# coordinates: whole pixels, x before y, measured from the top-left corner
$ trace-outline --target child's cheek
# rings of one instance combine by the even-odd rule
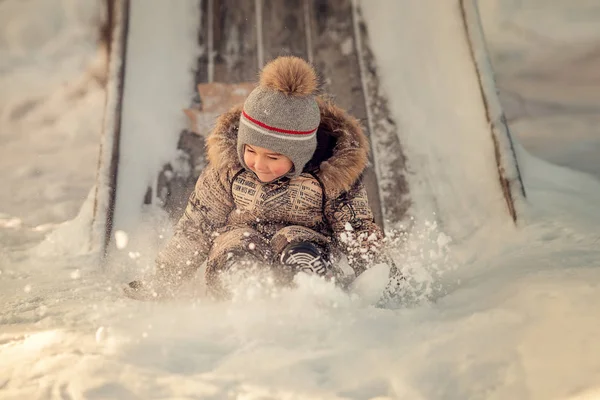
[[[282,162],[279,162],[276,167],[276,168],[273,169],[273,172],[279,175],[283,175],[287,173],[291,168],[291,163],[289,162],[284,162],[286,161]]]
[[[273,173],[278,175],[282,175],[286,173],[288,171],[285,171],[285,166],[280,166],[282,165],[278,166],[274,169],[273,168]]]

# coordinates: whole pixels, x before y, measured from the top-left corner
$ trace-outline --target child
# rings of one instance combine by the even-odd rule
[[[297,57],[279,57],[265,66],[260,76],[260,82],[243,104],[220,116],[207,142],[208,165],[198,179],[185,211],[176,227],[174,236],[157,258],[157,268],[152,278],[145,282],[133,281],[125,290],[130,296],[138,298],[173,296],[178,285],[192,277],[203,262],[207,260],[206,281],[210,292],[218,297],[227,294],[219,278],[221,273],[249,258],[270,266],[286,278],[300,271],[330,278],[336,274],[332,261],[343,253],[357,276],[379,257],[383,235],[381,229],[375,224],[361,177],[368,160],[368,141],[357,120],[327,100],[316,95],[317,81],[315,72],[309,64]]]

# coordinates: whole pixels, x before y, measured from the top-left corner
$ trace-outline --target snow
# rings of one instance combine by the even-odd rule
[[[165,164],[175,159],[180,132],[187,127],[187,118],[182,110],[188,107],[194,92],[194,70],[200,51],[197,41],[197,23],[200,19],[200,9],[196,0],[179,1],[172,3],[159,0],[133,0],[130,4],[129,34],[127,44],[127,66],[125,72],[125,85],[123,99],[119,165],[117,186],[124,189],[117,192],[114,214],[115,228],[131,235],[140,224],[143,217],[140,212],[145,194],[149,186],[156,195],[156,177]],[[134,152],[137,157],[127,157]]]
[[[39,240],[57,224],[75,217],[93,182],[98,150],[98,137],[104,99],[103,88],[105,69],[105,54],[97,45],[97,28],[100,17],[99,5],[92,1],[73,2],[56,0],[33,0],[25,2],[17,0],[4,0],[0,5],[0,144],[2,151],[0,158],[0,181],[4,184],[0,195],[1,212],[0,219],[20,226],[20,230],[0,230],[0,242],[9,245],[25,245]],[[14,18],[26,13],[30,16],[26,18]]]
[[[550,2],[543,0],[510,1],[504,0],[479,0],[480,8],[490,46],[494,48],[492,58],[502,101],[513,130],[527,149],[550,162],[584,171],[600,178],[600,165],[597,161],[597,152],[600,147],[600,131],[598,127],[600,108],[600,77],[598,44],[600,8],[595,0],[578,0],[572,3]]]
[[[127,247],[128,241],[128,237],[127,233],[121,230],[117,230],[114,234],[117,249],[121,250]]]
[[[564,146],[599,140],[593,125],[586,129],[567,92],[561,119],[581,126],[577,136],[565,135],[563,125],[546,124],[544,131],[518,132],[530,145],[542,143],[574,169],[557,166],[530,155],[536,147],[518,148],[529,204],[524,224],[516,228],[505,226],[494,213],[471,234],[457,222],[441,225],[425,217],[435,208],[443,221],[449,221],[451,203],[426,209],[406,242],[406,251],[395,250],[394,259],[413,278],[406,290],[410,305],[392,310],[373,307],[387,268],[382,265],[367,271],[348,295],[317,279],[299,279],[299,289],[280,292],[248,282],[240,286],[232,303],[212,303],[189,287],[185,298],[166,303],[141,303],[122,298],[118,288],[134,268],[143,269],[168,230],[143,232],[121,249],[130,266],[102,271],[86,248],[91,219],[93,180],[102,106],[101,91],[95,80],[80,81],[98,69],[92,20],[100,14],[95,1],[64,1],[45,6],[47,0],[28,1],[44,10],[45,19],[28,11],[21,1],[4,0],[0,5],[0,18],[10,18],[10,24],[2,24],[2,74],[2,120],[1,175],[12,191],[1,196],[0,307],[0,397],[4,399],[41,398],[129,399],[134,398],[350,399],[507,399],[591,399],[600,397],[600,325],[596,316],[600,305],[599,179],[575,170],[584,168],[578,155]],[[498,30],[490,41],[504,43],[498,23],[506,16],[554,39],[573,43],[587,39],[598,22],[571,29],[573,16],[592,22],[593,2],[558,3],[541,14],[529,11],[543,0],[510,1],[485,0],[501,8],[485,26]],[[379,38],[376,55],[392,100],[393,112],[405,115],[405,91],[419,88],[394,76],[392,68],[404,59],[398,35],[390,36],[390,18],[376,10],[380,4],[369,0],[365,15],[372,39]],[[417,119],[427,111],[462,127],[463,121],[432,98],[431,105],[409,120],[411,129],[444,126],[433,118]],[[421,78],[413,68],[414,80],[423,80],[424,92],[415,98],[411,111],[428,104],[432,81],[446,84],[442,76]],[[459,219],[463,211],[486,196],[484,192],[459,196],[450,190]],[[48,97],[22,119],[11,117],[14,107],[41,94]],[[444,153],[442,142],[417,151],[423,158]],[[478,182],[481,192],[488,187],[482,168],[465,176]],[[428,18],[413,8],[405,11],[445,26],[432,7]],[[73,101],[65,93],[79,84],[87,94]],[[528,48],[517,38],[500,49]],[[16,173],[24,165],[39,169],[39,175]],[[461,168],[446,156],[449,176]],[[41,196],[34,190],[47,188],[61,196]],[[393,4],[386,3],[385,14],[401,15]],[[447,62],[449,54],[428,55]],[[477,166],[484,161],[461,154]],[[36,155],[44,150],[47,159],[43,164]],[[428,37],[436,43],[445,44],[443,37]],[[476,110],[461,110],[465,116],[477,115]],[[523,59],[530,73],[535,64]],[[539,21],[553,21],[552,30]],[[50,114],[58,123],[43,120]],[[466,127],[479,126],[474,118]],[[416,147],[417,138],[406,137]]]
[[[393,12],[386,2],[363,3],[363,16],[368,26],[375,25],[379,28],[369,31],[372,50],[378,63],[382,90],[389,99],[390,108],[398,127],[398,133],[409,163],[408,181],[413,202],[412,212],[418,220],[437,218],[443,223],[443,230],[458,241],[469,237],[485,224],[502,225],[509,219],[505,200],[497,179],[490,179],[498,175],[489,125],[481,96],[481,90],[466,38],[458,1],[446,1],[440,4],[433,1],[404,4]],[[398,54],[410,55],[410,62],[403,61],[398,64]],[[418,40],[397,40],[398,37],[418,36]],[[394,51],[388,50],[392,42]]]

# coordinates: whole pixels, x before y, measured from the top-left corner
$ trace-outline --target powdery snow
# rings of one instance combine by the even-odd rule
[[[257,282],[240,283],[234,302],[224,304],[207,301],[192,283],[181,300],[164,303],[141,303],[123,298],[117,289],[128,277],[151,264],[152,255],[169,230],[146,231],[137,245],[130,236],[121,252],[130,265],[104,272],[95,264],[96,256],[83,251],[82,238],[90,222],[89,200],[83,204],[78,216],[54,229],[46,241],[30,251],[19,240],[31,243],[27,232],[47,221],[41,214],[22,224],[31,205],[22,204],[19,212],[2,210],[2,243],[7,250],[0,253],[0,397],[4,399],[43,398],[127,399],[138,398],[342,399],[509,399],[590,399],[600,397],[600,325],[596,316],[600,305],[600,258],[597,205],[600,200],[600,183],[592,177],[540,161],[519,148],[529,204],[526,223],[518,229],[503,229],[491,220],[461,242],[454,241],[435,222],[419,221],[407,243],[407,250],[393,256],[412,278],[407,293],[410,306],[397,309],[373,308],[386,272],[385,265],[370,269],[347,295],[319,280],[300,280],[298,290],[276,293]],[[389,50],[397,48],[399,36],[388,37],[386,19],[373,19],[380,4],[370,2],[365,14],[372,37],[383,41],[376,52],[390,96],[404,89],[390,71],[407,56]],[[74,121],[72,135],[82,136],[83,147],[98,144],[82,122],[102,105],[82,105],[64,111]],[[79,203],[92,186],[93,164],[80,164],[58,152],[54,164],[62,170],[90,175],[88,184],[78,188]],[[88,47],[66,46],[49,34],[50,59],[81,57]],[[40,78],[47,67],[57,75],[66,74],[49,62],[29,71],[32,79]],[[32,178],[17,181],[4,174],[13,185],[16,197],[27,192]],[[25,150],[28,137],[4,133],[1,140],[9,139]],[[69,16],[79,6],[94,10],[92,3],[63,2]],[[10,14],[27,27],[36,18],[33,13]],[[19,157],[2,147],[2,156],[12,155],[13,167],[29,156]],[[46,200],[46,207],[63,207],[66,199]],[[16,68],[0,75],[3,82],[20,73]],[[83,62],[73,75],[85,74],[92,66]],[[45,184],[58,184],[64,179],[50,174]],[[46,10],[48,15],[60,18],[60,6]],[[17,1],[0,2],[0,16],[8,5],[14,7]],[[385,13],[398,13],[397,5],[386,4]],[[379,52],[386,49],[396,57],[383,58]],[[48,128],[48,140],[62,131]],[[436,104],[440,119],[444,114],[443,104]],[[31,116],[52,106],[45,103]],[[160,214],[147,210],[151,217],[160,219]],[[56,86],[50,93],[62,93]],[[14,203],[2,201],[2,208]],[[397,97],[391,104],[402,104]]]

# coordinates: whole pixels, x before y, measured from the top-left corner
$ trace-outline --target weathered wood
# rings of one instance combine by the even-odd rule
[[[246,82],[229,84],[218,82],[212,82],[214,83],[198,84],[198,92],[202,101],[202,113],[211,113],[216,116],[227,111],[232,107],[243,102],[250,93],[257,85],[253,82]],[[197,133],[204,135],[206,131]]]
[[[335,102],[361,121],[367,135],[370,135],[358,56],[356,50],[352,12],[352,5],[350,0],[312,0],[310,10],[310,34],[312,41],[312,57],[314,65],[321,78],[322,90],[327,93],[333,95]],[[365,185],[367,189],[369,201],[374,213],[376,222],[383,227],[383,215],[381,209],[379,189],[375,172],[371,165],[365,172]],[[370,158],[372,164],[372,154]]]
[[[200,52],[198,59],[195,75],[195,82],[196,86],[201,83],[209,82],[209,64],[210,60],[209,31],[210,26],[209,21],[209,9],[208,4],[210,0],[200,0],[201,18],[198,33],[198,40]]]
[[[262,62],[265,64],[279,56],[292,55],[308,59],[306,33],[306,27],[304,15],[303,0],[261,0],[262,20],[262,38],[263,58]]]
[[[226,0],[214,0],[213,13],[214,73],[214,82],[235,83],[255,80],[258,72],[257,45],[256,18],[255,1]]]
[[[253,82],[230,84],[216,82],[211,83],[198,84],[198,92],[201,99],[202,99],[201,108],[197,109],[188,109],[184,110],[189,119],[189,123],[188,130],[203,138],[207,137],[214,125],[217,118],[235,106],[241,104],[257,85]]]

